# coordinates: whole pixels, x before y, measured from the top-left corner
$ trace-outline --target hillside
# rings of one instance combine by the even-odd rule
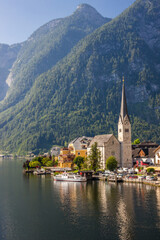
[[[8,83],[7,85],[6,80],[9,74],[9,72],[11,68],[17,57],[19,51],[21,47],[21,44],[17,44],[9,46],[10,45],[4,44],[0,44],[0,87],[1,85],[0,92],[0,100],[2,100],[5,96],[8,89]]]
[[[14,105],[25,97],[26,93],[30,90],[33,85],[36,78],[43,73],[47,71],[52,67],[60,60],[65,57],[76,44],[83,38],[105,23],[111,20],[110,19],[102,17],[95,9],[90,6],[86,4],[81,4],[71,16],[65,18],[57,19],[53,20],[41,27],[30,36],[30,37],[23,45],[17,59],[12,68],[9,76],[10,88],[5,99],[0,107],[1,110],[7,109],[9,107]]]
[[[18,153],[28,151],[40,152],[48,150],[53,144],[58,144],[63,145],[65,141],[68,141],[78,136],[86,135],[91,136],[104,133],[112,133],[116,134],[119,111],[120,111],[121,83],[122,75],[125,79],[126,89],[129,113],[131,117],[132,125],[132,135],[133,139],[138,137],[142,140],[153,140],[160,143],[160,128],[159,124],[160,118],[160,70],[159,72],[160,60],[159,54],[160,50],[160,23],[159,19],[160,9],[160,2],[157,0],[137,0],[132,6],[115,19],[104,25],[83,39],[72,49],[68,55],[63,58],[48,71],[36,78],[29,91],[25,96],[24,100],[18,103],[0,114],[0,144],[4,150],[14,151]]]

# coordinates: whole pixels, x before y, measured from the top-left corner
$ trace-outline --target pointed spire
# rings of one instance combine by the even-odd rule
[[[124,119],[127,114],[128,119],[129,119],[127,107],[126,97],[125,90],[124,77],[123,78],[122,82],[123,80],[122,91],[121,105],[120,116],[122,121],[122,123]]]

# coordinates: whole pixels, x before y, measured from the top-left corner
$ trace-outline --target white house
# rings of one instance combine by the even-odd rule
[[[155,165],[160,165],[160,146],[156,148],[154,152],[155,152]]]

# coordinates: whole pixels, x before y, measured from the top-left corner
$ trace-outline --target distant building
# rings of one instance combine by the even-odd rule
[[[50,153],[51,151],[51,156],[58,156],[60,153],[61,148],[57,146],[53,146],[55,147],[52,147]]]
[[[133,164],[139,164],[141,165],[146,164],[151,165],[149,164],[154,164],[155,162],[155,150],[156,150],[158,146],[159,145],[153,142],[147,141],[149,142],[143,142],[139,144],[133,145],[132,146],[132,150]]]
[[[100,151],[101,155],[101,164],[100,162],[101,168],[105,168],[107,158],[111,156],[115,156],[115,157],[118,162],[118,163],[120,167],[120,144],[116,137],[112,134],[107,134],[105,135],[98,135],[93,138],[88,148],[87,149],[87,155],[89,155],[91,148],[92,145],[96,142],[97,142],[97,146]]]
[[[154,150],[155,156],[155,163],[154,161],[155,165],[160,165],[160,146],[159,146]]]
[[[74,164],[73,161],[75,157],[75,155],[71,153],[69,149],[67,148],[62,148],[60,152],[60,155],[58,157],[58,167],[63,168],[73,168]]]
[[[68,148],[71,151],[69,152],[75,155],[75,157],[80,156],[86,158],[87,156],[87,147],[88,147],[90,143],[93,138],[92,137],[88,137],[84,136],[83,137],[79,137],[74,139],[74,140],[69,143]]]

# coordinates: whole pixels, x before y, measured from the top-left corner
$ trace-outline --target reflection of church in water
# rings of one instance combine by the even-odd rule
[[[98,135],[94,137],[90,143],[89,147],[87,149],[88,155],[89,153],[92,145],[96,142],[101,153],[101,167],[105,169],[105,164],[108,157],[113,156],[115,156],[119,166],[124,167],[132,167],[132,153],[131,132],[131,126],[130,119],[128,114],[126,98],[124,80],[123,81],[122,92],[121,105],[119,118],[118,125],[118,139],[112,134]]]

